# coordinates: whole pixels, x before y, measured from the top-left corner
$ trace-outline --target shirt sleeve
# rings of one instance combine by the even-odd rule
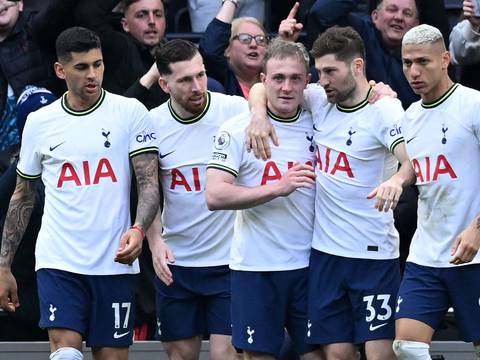
[[[158,144],[156,131],[150,115],[145,107],[141,103],[136,100],[133,100],[134,104],[134,108],[132,116],[133,121],[132,124],[132,128],[130,133],[129,156],[132,157],[142,153],[158,153]]]
[[[40,136],[35,121],[30,114],[27,119],[23,133],[20,154],[20,159],[17,168],[17,174],[24,179],[33,180],[37,179],[41,177],[42,170],[40,146],[39,142],[42,137]]]
[[[401,129],[401,125],[404,115],[404,111],[399,100],[395,99],[386,98],[382,104],[381,109],[378,113],[377,116],[378,125],[376,127],[377,132],[377,137],[381,143],[393,153],[394,150],[397,145],[404,141],[403,135]]]
[[[244,149],[244,128],[239,130],[238,123],[239,119],[233,118],[221,126],[216,136],[215,136],[211,159],[206,167],[225,171],[236,177],[238,176]]]

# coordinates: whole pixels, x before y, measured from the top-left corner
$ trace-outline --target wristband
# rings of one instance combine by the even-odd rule
[[[130,227],[132,228],[131,229],[137,230],[139,233],[140,231],[140,233],[142,237],[142,239],[145,238],[145,233],[143,229],[140,226],[134,225]]]

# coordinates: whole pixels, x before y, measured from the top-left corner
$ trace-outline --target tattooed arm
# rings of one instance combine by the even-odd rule
[[[137,181],[138,193],[138,201],[136,217],[134,226],[123,235],[120,244],[115,260],[121,263],[132,263],[141,253],[144,231],[149,228],[158,210],[160,198],[159,193],[158,170],[158,159],[156,153],[143,153],[132,158],[132,162]]]
[[[33,210],[35,198],[36,181],[27,180],[17,176],[17,181],[15,190],[11,198],[4,226],[0,255],[0,307],[10,311],[15,311],[15,308],[19,306],[16,281],[11,272],[11,265],[16,251],[27,227]]]

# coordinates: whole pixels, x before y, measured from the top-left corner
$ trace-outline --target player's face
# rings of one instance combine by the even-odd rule
[[[10,1],[6,0],[0,0],[0,30],[13,28],[19,16],[19,12],[23,9],[23,1],[15,2]]]
[[[74,102],[83,106],[87,107],[94,104],[101,94],[101,86],[103,79],[104,67],[101,49],[92,49],[87,52],[72,52],[70,61],[55,62],[55,70],[58,77],[65,80],[69,92],[68,97],[69,101]]]
[[[287,57],[282,59],[276,58],[269,59],[266,65],[266,74],[261,73],[261,79],[265,86],[268,106],[270,110],[278,116],[289,117],[295,115],[302,98],[304,90],[308,82],[310,77],[306,70],[305,65],[301,60],[295,57]]]
[[[337,60],[335,54],[329,54],[315,59],[315,66],[318,72],[319,79],[319,83],[324,89],[326,93],[328,101],[331,103],[342,103],[351,97],[354,93],[357,87],[351,66],[351,64]]]
[[[244,43],[237,39],[232,40],[228,48],[225,53],[231,65],[235,72],[239,72],[246,71],[259,73],[261,70],[267,43],[258,44],[253,37],[249,43]],[[257,36],[259,35],[264,36],[266,35],[258,25],[250,22],[243,22],[238,27],[235,35],[242,34],[248,34],[252,36]]]
[[[139,1],[132,3],[125,12],[125,16],[122,20],[122,25],[125,32],[129,32],[135,39],[144,44],[150,46],[157,45],[164,36],[166,25],[165,13],[163,4],[161,0],[139,0]]]
[[[376,27],[380,32],[384,41],[387,45],[392,47],[401,45],[401,41],[406,32],[418,24],[418,16],[416,6],[414,0],[383,0],[379,8],[374,10],[371,17]]]
[[[201,55],[197,54],[190,60],[171,63],[170,68],[173,73],[160,78],[160,86],[168,93],[169,93],[173,103],[191,114],[197,115],[203,111],[206,102],[207,78],[205,69]]]
[[[407,45],[402,47],[402,51],[403,71],[410,85],[415,93],[420,95],[424,101],[432,101],[441,95],[442,89],[439,87],[442,80],[447,74],[447,70],[450,59],[448,52],[444,50],[441,44],[422,44],[420,45]]]

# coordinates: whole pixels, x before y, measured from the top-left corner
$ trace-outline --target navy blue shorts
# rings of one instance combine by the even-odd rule
[[[395,334],[394,313],[396,299],[400,281],[399,259],[387,260],[379,260],[348,258],[329,254],[312,249],[311,253],[309,271],[308,306],[309,331],[307,335],[307,342],[315,344],[329,344],[343,342],[359,344],[368,341],[382,339],[394,339]]]
[[[314,350],[318,347],[304,343],[307,329],[307,317],[306,319],[308,268],[295,270],[263,272],[247,271],[232,271],[232,313],[233,343],[235,347],[248,351],[267,353],[277,357],[281,349],[286,328],[297,352],[303,354]]]
[[[134,275],[105,275],[97,276],[77,274],[53,269],[41,269],[37,271],[40,312],[40,318],[39,327],[44,328],[63,328],[73,330],[81,334],[89,347],[127,347],[132,344],[135,315],[134,298]]]
[[[453,307],[455,316],[464,341],[469,342],[480,340],[480,264],[476,264],[445,268],[438,268],[423,266],[411,262],[407,262],[397,301],[396,318],[408,318],[420,321],[437,330],[449,307]]]
[[[186,267],[172,265],[170,269],[173,276],[173,283],[167,287],[157,276],[155,280],[157,319],[157,330],[156,337],[161,341],[167,342],[180,340],[198,336],[215,334],[226,335],[231,335],[230,304],[230,270],[228,266],[199,267]]]

